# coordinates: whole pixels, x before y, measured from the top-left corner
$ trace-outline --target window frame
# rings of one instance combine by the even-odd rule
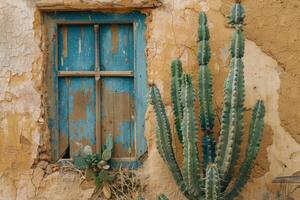
[[[145,53],[146,43],[145,35],[146,27],[145,22],[146,16],[140,12],[120,13],[84,12],[61,11],[57,12],[47,12],[43,14],[46,27],[48,45],[46,71],[45,81],[47,86],[47,100],[48,108],[47,112],[48,122],[48,127],[50,132],[51,152],[52,161],[58,161],[60,156],[58,151],[59,143],[58,95],[58,79],[57,75],[58,69],[58,42],[57,31],[59,25],[68,24],[99,24],[101,27],[101,24],[131,24],[133,25],[134,67],[134,78],[135,100],[135,121],[134,126],[136,155],[134,160],[113,160],[113,165],[118,165],[134,167],[140,166],[139,158],[147,152],[147,143],[144,134],[145,120],[145,116],[147,105],[147,93],[148,89],[147,84],[147,76],[146,57]]]

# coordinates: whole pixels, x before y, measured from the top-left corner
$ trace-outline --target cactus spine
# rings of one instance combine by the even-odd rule
[[[171,171],[176,182],[181,190],[188,199],[202,199],[211,200],[226,199],[230,200],[235,198],[239,193],[248,180],[255,160],[258,153],[263,131],[265,108],[263,102],[259,100],[254,107],[250,125],[248,143],[245,158],[241,166],[238,170],[238,176],[229,187],[239,156],[244,128],[244,103],[245,99],[244,78],[244,68],[243,61],[245,42],[243,34],[243,25],[245,16],[243,7],[239,1],[233,5],[229,18],[229,23],[234,29],[230,52],[231,58],[229,74],[224,84],[224,105],[222,113],[221,127],[219,141],[216,148],[213,130],[214,128],[215,114],[212,101],[213,96],[211,72],[208,66],[211,56],[209,42],[210,37],[209,30],[207,26],[207,18],[204,12],[200,12],[199,19],[198,39],[199,43],[198,59],[199,67],[199,91],[198,95],[199,99],[199,116],[200,126],[203,136],[202,141],[203,161],[200,162],[198,149],[197,146],[199,133],[194,109],[195,97],[191,76],[183,73],[181,61],[175,60],[172,64],[172,79],[171,94],[176,130],[178,138],[183,145],[183,151],[184,157],[182,170],[178,167],[172,147],[171,129],[158,88],[154,84],[150,88],[150,102],[153,106],[156,118],[157,126],[156,137],[157,135],[157,149]]]

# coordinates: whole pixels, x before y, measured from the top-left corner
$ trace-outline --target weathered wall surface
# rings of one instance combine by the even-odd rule
[[[55,166],[48,164],[49,157],[48,153],[49,137],[46,121],[44,100],[45,94],[43,82],[44,70],[44,58],[45,48],[42,35],[41,16],[36,7],[36,0],[0,0],[0,7],[0,168],[0,200],[16,199],[20,200],[51,199],[88,199],[93,193],[93,186],[86,184],[80,184],[79,176],[73,173],[63,173],[55,172]],[[270,183],[274,176],[290,175],[300,170],[300,156],[299,133],[300,116],[298,112],[300,97],[299,87],[300,63],[300,0],[244,0],[247,17],[247,25],[245,29],[246,38],[245,69],[247,118],[249,118],[251,108],[257,98],[264,99],[267,108],[265,136],[262,148],[253,173],[252,178],[241,195],[241,199],[262,199],[268,192],[271,197],[279,189]],[[212,61],[210,65],[214,76],[215,106],[219,117],[221,112],[223,96],[223,83],[228,71],[229,55],[228,51],[232,30],[226,27],[225,15],[228,11],[230,0],[164,0],[162,6],[148,11],[147,52],[148,74],[149,80],[153,80],[160,88],[171,118],[170,89],[170,63],[173,58],[180,58],[183,62],[186,71],[192,73],[196,82],[197,74],[192,72],[197,71],[197,33],[198,13],[201,9],[207,12],[209,19],[209,26],[211,31]],[[143,169],[148,181],[148,199],[153,199],[157,193],[166,193],[172,200],[183,199],[167,169],[156,151],[154,134],[155,126],[153,113],[150,106],[146,116],[147,123],[146,134],[149,144],[149,157]],[[44,6],[70,9],[77,8],[86,9],[91,7],[99,9],[103,6],[107,8],[113,5],[130,7],[130,3],[136,7],[145,1],[136,0],[131,2],[126,0],[111,1],[103,0],[66,0],[52,1],[42,0],[39,5]],[[175,141],[176,151],[179,159],[181,150]],[[147,2],[152,5],[152,0]]]

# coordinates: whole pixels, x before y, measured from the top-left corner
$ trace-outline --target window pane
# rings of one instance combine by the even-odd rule
[[[100,60],[101,70],[110,71],[120,71],[133,70],[133,26],[130,24],[109,24],[105,25],[100,25]]]
[[[135,156],[135,148],[134,141],[135,143],[134,124],[134,95],[133,78],[103,78],[102,80],[101,97],[101,111],[102,141],[105,141],[105,139],[109,134],[113,134],[114,143],[114,147],[113,158],[126,158]]]
[[[64,70],[69,71],[67,70],[80,71],[93,71],[95,68],[95,58],[94,29],[92,25],[61,25],[58,29],[58,54],[59,70]]]

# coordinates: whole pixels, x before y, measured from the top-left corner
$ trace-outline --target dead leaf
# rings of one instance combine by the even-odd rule
[[[106,199],[110,199],[111,197],[111,189],[110,188],[107,184],[103,186],[102,191],[104,195],[104,196]]]

